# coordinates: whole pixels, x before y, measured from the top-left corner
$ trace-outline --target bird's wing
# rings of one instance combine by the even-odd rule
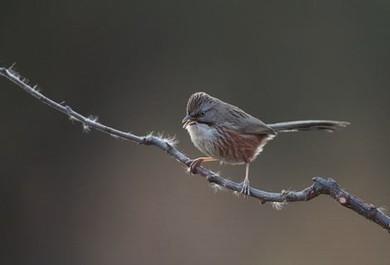
[[[270,127],[266,124],[260,120],[254,117],[249,114],[238,108],[233,106],[234,107],[229,109],[231,110],[228,114],[229,118],[227,119],[228,127],[229,125],[233,128],[240,131],[240,133],[247,134],[275,134],[275,131]]]
[[[252,116],[245,119],[244,119],[239,123],[241,124],[239,128],[240,132],[246,134],[275,134],[274,130],[260,120]]]

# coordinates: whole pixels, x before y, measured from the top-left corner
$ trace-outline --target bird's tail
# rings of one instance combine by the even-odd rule
[[[303,121],[298,121],[284,122],[272,124],[269,124],[270,127],[277,132],[289,132],[304,131],[325,130],[331,132],[335,131],[335,130],[343,128],[349,125],[351,123],[343,121],[320,120],[305,120]]]

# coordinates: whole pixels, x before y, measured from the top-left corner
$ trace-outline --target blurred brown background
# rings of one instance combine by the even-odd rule
[[[390,206],[389,119],[390,76],[390,5],[388,1],[77,1],[2,1],[0,13],[0,58],[6,64],[17,62],[17,69],[34,83],[38,83],[45,94],[58,101],[64,101],[85,115],[96,114],[104,124],[140,135],[154,131],[176,136],[180,143],[178,148],[192,157],[200,155],[181,126],[187,99],[194,91],[205,91],[226,101],[237,105],[266,122],[273,122],[300,119],[337,119],[350,121],[352,125],[345,130],[333,134],[321,133],[283,134],[269,144],[251,168],[251,185],[267,190],[300,189],[311,184],[311,177],[317,175],[334,178],[349,191],[379,206]],[[182,166],[159,150],[116,140],[98,132],[83,133],[80,125],[69,121],[67,117],[39,102],[2,77],[0,81],[2,123],[0,133],[0,159],[1,195],[0,206],[1,264],[342,264],[389,264],[389,233],[324,196],[307,203],[291,203],[281,213],[252,199],[238,198],[226,191],[215,193],[200,176],[188,176]],[[241,182],[245,168],[210,164],[210,168]]]

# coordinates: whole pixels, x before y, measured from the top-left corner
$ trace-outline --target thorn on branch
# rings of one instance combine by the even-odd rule
[[[224,187],[218,184],[212,182],[211,181],[210,186],[213,190],[215,193],[222,191],[223,191]]]
[[[33,87],[33,90],[37,92],[40,92],[40,89],[38,85],[36,83]]]
[[[87,124],[83,122],[82,125],[84,134],[85,133],[88,133],[92,130],[91,129]]]
[[[12,70],[16,65],[16,62],[12,63],[12,64],[8,69],[8,70]]]
[[[95,123],[99,123],[97,122],[98,120],[98,116],[92,115],[89,116],[89,117],[85,119],[85,122],[82,122],[83,130],[83,132],[88,133],[91,131],[91,126],[95,124]]]
[[[287,204],[287,202],[271,202],[271,204],[272,208],[278,211],[280,211],[284,209],[284,208]]]
[[[117,139],[121,138],[118,136],[118,135],[110,133],[109,135],[114,138]]]

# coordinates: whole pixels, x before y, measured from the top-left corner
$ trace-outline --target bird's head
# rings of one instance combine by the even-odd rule
[[[188,101],[187,106],[187,114],[182,121],[183,125],[183,128],[187,128],[187,127],[198,123],[210,125],[214,124],[216,120],[217,115],[216,109],[217,103],[217,99],[203,92],[198,92],[191,95]]]

